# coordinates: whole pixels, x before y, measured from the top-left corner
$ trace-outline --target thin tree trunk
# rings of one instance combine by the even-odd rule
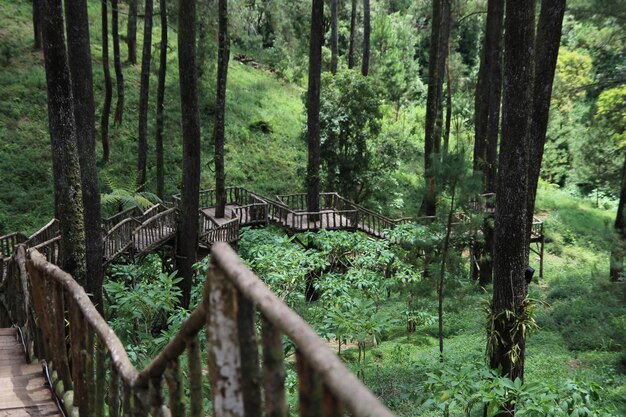
[[[451,128],[452,106],[452,91],[451,82],[452,82],[450,70],[450,39],[448,39],[447,45],[446,64],[445,68],[446,74],[446,110],[445,125],[443,139],[443,153],[444,155],[448,154],[449,150],[449,143]]]
[[[320,174],[320,128],[319,124],[320,116],[321,59],[323,36],[323,14],[324,0],[312,0],[312,11],[310,41],[307,105],[308,160],[307,173],[307,210],[310,212],[319,212]],[[313,216],[310,220],[317,221],[317,217]]]
[[[92,297],[94,304],[100,313],[103,314],[102,286],[104,274],[103,265],[103,249],[100,194],[95,145],[95,114],[89,30],[89,24],[86,0],[65,0],[65,9],[67,25],[67,40],[69,64],[71,75],[74,113],[75,119],[77,144],[81,175],[82,199],[84,210],[84,223],[86,258],[86,290]]]
[[[330,0],[331,16],[331,40],[330,44],[331,54],[331,70],[332,74],[336,74],[338,65],[338,0]]]
[[[101,2],[102,36],[102,62],[104,75],[105,95],[101,118],[101,137],[103,153],[103,161],[108,162],[110,158],[109,133],[109,122],[112,99],[112,83],[109,66],[108,26],[108,9],[106,0]]]
[[[456,179],[453,183],[451,191],[451,203],[446,226],[446,232],[443,249],[440,269],[439,273],[437,290],[438,296],[438,334],[439,342],[440,360],[443,361],[443,352],[444,348],[443,337],[443,311],[444,289],[445,276],[447,257],[449,249],[451,237],[453,219],[455,207],[456,187]]]
[[[448,56],[452,18],[451,0],[442,0],[441,23],[438,42],[439,49],[437,67],[438,74],[437,97],[437,118],[435,128],[435,153],[441,155],[442,134],[444,130],[443,119],[444,110],[443,101],[443,85],[446,74],[446,64]]]
[[[141,67],[140,99],[139,104],[139,123],[138,132],[137,187],[139,191],[144,191],[147,180],[147,163],[148,141],[147,142],[149,93],[152,38],[152,22],[153,0],[146,0],[145,5],[144,28],[144,36]]]
[[[357,10],[357,0],[351,0],[351,10],[350,33],[349,47],[348,58],[348,68],[351,69],[355,66],[355,60],[356,38],[356,32]]]
[[[439,46],[439,42],[442,19],[442,0],[433,0],[432,9],[432,14],[429,61],[428,76],[427,103],[425,125],[425,139],[424,158],[425,174],[424,172],[426,190],[422,203],[421,212],[427,216],[436,216],[436,196],[435,181],[433,169],[433,156],[436,151],[437,134],[436,131],[436,122],[438,115],[438,88],[441,84],[439,77],[439,71],[438,67],[440,50]]]
[[[125,96],[124,85],[124,81],[121,60],[119,32],[119,7],[118,0],[111,0],[112,14],[112,32],[113,44],[114,64],[116,80],[117,101],[114,116],[114,124],[120,125],[123,118],[124,100]]]
[[[475,107],[475,136],[474,159],[474,172],[483,172],[484,193],[495,193],[496,189],[498,140],[500,124],[500,111],[502,88],[502,45],[504,10],[504,0],[490,0],[488,4],[488,10],[485,35],[477,85]],[[479,271],[473,271],[474,278],[478,273],[479,284],[484,287],[492,282],[493,270],[493,252],[494,238],[493,221],[487,217],[483,225],[484,243],[476,246],[475,253],[479,254]],[[493,205],[493,200],[488,200],[488,204]]]
[[[137,18],[138,0],[128,0],[129,7],[128,18],[127,32],[127,36],[126,40],[128,49],[128,62],[133,65],[137,65],[137,51],[136,42],[137,22]]]
[[[363,50],[362,65],[361,72],[363,76],[367,76],[369,74],[370,54],[371,47],[370,42],[371,29],[370,6],[370,0],[363,0],[363,8],[364,6],[363,19],[364,34],[363,43]]]
[[[34,37],[34,41],[33,46],[35,50],[41,50],[42,44],[41,23],[39,0],[32,0],[33,29]]]
[[[42,34],[48,98],[48,118],[51,141],[55,197],[55,217],[60,221],[61,243],[61,267],[75,278],[81,285],[85,285],[85,247],[80,169],[77,147],[71,81],[65,45],[62,5],[60,0],[40,0]]]
[[[527,227],[529,231],[532,225],[535,205],[535,199],[542,161],[549,119],[550,106],[553,84],[561,38],[562,24],[566,6],[566,0],[544,0],[541,4],[541,9],[537,28],[535,65],[534,69],[535,77],[533,92],[533,108],[529,152],[528,197]],[[527,239],[530,245],[530,233]]]
[[[196,253],[198,241],[198,218],[200,174],[200,155],[201,151],[200,136],[200,122],[198,100],[198,88],[196,58],[196,0],[179,0],[179,22],[186,22],[179,26],[178,39],[179,61],[179,78],[181,98],[181,111],[183,138],[183,174],[177,243],[177,268],[184,281],[179,284],[182,290],[181,305],[186,308],[189,306],[193,275],[193,265],[196,260]]]
[[[166,0],[160,0],[161,35],[159,65],[159,70],[157,92],[156,131],[156,148],[157,194],[159,198],[164,199],[164,160],[163,139],[164,117],[164,102],[165,84],[167,65],[167,49],[168,37],[167,14],[167,4]]]
[[[624,258],[626,251],[626,159],[625,157],[623,168],[621,186],[620,196],[614,225],[614,229],[616,234],[614,243],[611,247],[610,268],[610,276],[612,281],[617,281],[623,277],[624,269]]]
[[[533,74],[532,65],[534,54],[534,1],[507,0],[504,43],[504,73],[502,135],[495,220],[494,278],[492,307],[493,329],[499,336],[490,338],[490,366],[513,380],[519,377],[523,381],[524,376],[525,336],[524,331],[514,331],[519,322],[525,319],[525,307],[527,292],[525,273],[527,264],[526,247],[528,230],[526,224],[529,133],[532,113],[532,96]],[[505,411],[504,415],[514,415],[514,405],[509,404],[510,411]]]
[[[216,111],[214,127],[215,161],[216,183],[216,217],[220,218],[224,217],[226,201],[225,184],[224,159],[225,114],[227,75],[228,71],[229,55],[228,18],[228,7],[227,0],[219,0],[218,6],[219,36],[217,77],[216,104]]]

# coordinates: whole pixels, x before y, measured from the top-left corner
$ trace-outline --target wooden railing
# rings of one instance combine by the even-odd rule
[[[136,217],[139,222],[142,223],[154,216],[167,210],[169,209],[163,205],[159,203],[158,203],[149,208],[139,216]]]
[[[0,259],[9,257],[13,255],[15,249],[18,245],[27,241],[28,237],[23,234],[19,232],[16,232],[0,237]]]
[[[127,218],[118,224],[105,235],[104,240],[104,257],[106,261],[111,261],[127,250],[133,244],[133,231],[142,224],[134,218]]]
[[[205,392],[210,392],[214,416],[246,417],[263,415],[281,417],[290,416],[286,398],[286,361],[283,348],[283,337],[289,338],[296,350],[295,358],[298,382],[298,415],[340,416],[347,414],[356,417],[393,417],[392,413],[353,375],[306,322],[270,291],[261,280],[248,269],[228,245],[218,242],[212,249],[212,259],[206,275],[203,300],[160,353],[139,373],[132,364],[120,340],[98,312],[81,286],[68,274],[49,262],[35,249],[18,248],[16,259],[16,284],[29,293],[27,282],[19,282],[18,276],[30,280],[30,296],[34,310],[31,327],[33,355],[52,364],[62,383],[62,390],[74,394],[63,397],[74,401],[63,404],[69,415],[90,416],[145,416],[200,417],[205,415],[203,396]],[[206,330],[208,377],[204,373],[200,339],[202,330]],[[19,300],[12,309],[29,311],[28,297]],[[257,311],[259,315],[261,334],[257,335]],[[183,372],[181,368],[186,362],[189,372]]]
[[[307,194],[299,193],[297,194],[277,195],[277,200],[293,211],[296,212],[306,211],[308,206],[307,201]]]
[[[115,334],[98,312],[81,286],[68,274],[46,260],[38,251],[30,249],[27,254],[26,265],[30,279],[33,304],[38,326],[37,336],[38,342],[34,344],[40,347],[36,353],[37,357],[46,360],[48,364],[53,364],[65,391],[72,391],[73,402],[64,404],[68,415],[72,415],[71,409],[77,409],[80,417],[103,416],[106,402],[109,416],[130,416],[141,415],[138,392],[134,388],[138,373],[130,361],[122,344]]]
[[[171,208],[149,218],[133,231],[132,238],[133,246],[136,252],[140,254],[149,252],[157,247],[164,241],[169,239],[176,234],[177,220],[177,215],[176,208]]]
[[[543,237],[544,235],[544,222],[540,219],[534,216],[533,215],[533,220],[531,230],[531,238],[535,237],[536,238]]]
[[[356,230],[358,214],[356,210],[347,210],[343,211],[323,211],[318,213],[300,212],[294,213],[291,222],[286,226],[296,232],[304,231],[310,231],[322,229],[333,230]]]
[[[29,238],[26,243],[28,247],[34,247],[39,245],[42,243],[47,242],[59,236],[60,235],[59,222],[57,219],[52,219],[51,221],[31,236]]]
[[[124,210],[110,217],[103,219],[103,229],[107,232],[117,225],[125,220],[132,218],[137,218],[141,217],[143,213],[139,208],[135,206]]]

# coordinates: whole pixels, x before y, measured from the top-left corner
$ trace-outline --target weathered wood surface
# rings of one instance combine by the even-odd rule
[[[18,341],[16,329],[0,329],[0,417],[45,416],[61,416],[47,384],[40,364],[27,364],[26,359],[21,342]]]

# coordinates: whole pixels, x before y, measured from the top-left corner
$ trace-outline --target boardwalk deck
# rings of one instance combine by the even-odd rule
[[[45,416],[61,416],[43,374],[41,364],[27,364],[21,343],[17,339],[16,329],[0,329],[0,417]]]

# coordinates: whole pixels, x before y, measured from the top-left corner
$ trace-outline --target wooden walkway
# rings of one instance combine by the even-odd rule
[[[40,364],[27,364],[22,345],[18,338],[17,329],[0,329],[0,417],[52,416],[61,416],[45,378]]]
[[[306,194],[278,195],[273,199],[252,192],[242,187],[226,187],[226,205],[224,218],[215,217],[216,197],[215,190],[201,190],[199,198],[198,226],[200,246],[206,249],[219,242],[232,243],[238,242],[240,227],[276,225],[290,235],[308,231],[333,230],[360,231],[376,238],[387,239],[389,230],[408,221],[420,221],[420,219],[391,219],[348,200],[336,193],[320,193],[320,212],[307,213]],[[177,210],[180,204],[180,195],[173,195],[173,207],[157,204],[144,212],[134,207],[103,220],[104,240],[104,264],[110,264],[121,256],[131,259],[140,258],[174,241],[177,227]],[[6,263],[18,244],[23,243],[42,252],[53,263],[57,263],[59,251],[59,230],[58,221],[54,219],[29,238],[19,233],[0,237],[0,279],[4,276]],[[536,219],[531,235],[532,251],[543,258],[543,223]],[[469,208],[475,212],[493,216],[493,195],[484,195]],[[423,217],[424,222],[432,219]]]

